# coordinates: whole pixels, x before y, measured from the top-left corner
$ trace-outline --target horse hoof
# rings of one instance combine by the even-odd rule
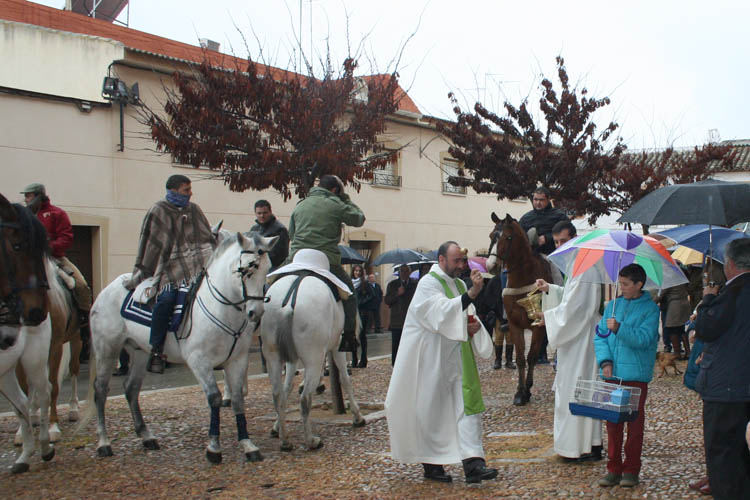
[[[278,430],[274,429],[271,429],[270,433],[270,437],[273,438],[277,438],[279,437],[279,433]]]
[[[231,400],[229,399],[223,399],[221,403],[221,407],[230,407],[231,405]]]
[[[325,384],[319,384],[316,389],[316,393],[319,395],[324,393],[326,389],[326,388]]]
[[[280,447],[280,450],[285,452],[289,452],[293,450],[293,446],[287,443],[282,443]]]
[[[516,394],[514,397],[513,404],[516,406],[523,406],[525,403],[523,398],[521,394]]]
[[[213,464],[220,464],[222,461],[222,455],[219,451],[219,453],[212,452],[208,449],[206,452],[206,457],[209,462]]]
[[[29,471],[29,464],[27,463],[14,463],[11,469],[12,473],[17,474],[24,473],[28,471]]]
[[[247,463],[248,462],[256,462],[263,461],[263,457],[259,450],[256,450],[256,451],[245,453]]]
[[[49,433],[49,439],[51,443],[56,443],[60,441],[61,437],[61,432],[58,430],[50,430]]]
[[[315,450],[319,449],[323,447],[323,442],[321,438],[316,436],[312,439],[312,443],[308,446],[308,450]]]
[[[358,421],[354,421],[353,423],[353,427],[356,428],[360,428],[365,426],[366,424],[366,420],[363,418],[362,418]]]
[[[148,450],[158,450],[161,448],[160,447],[157,440],[153,438],[142,441],[144,442],[143,443],[143,447]]]
[[[51,448],[50,452],[42,455],[42,459],[45,461],[50,461],[54,458],[55,454],[55,448]]]
[[[103,446],[98,448],[97,451],[99,457],[109,457],[113,456],[113,452],[111,446],[107,445],[108,446]]]

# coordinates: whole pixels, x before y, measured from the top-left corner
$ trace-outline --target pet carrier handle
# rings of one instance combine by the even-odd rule
[[[623,379],[620,377],[615,376],[607,377],[603,377],[602,375],[601,379],[607,382],[614,381],[618,381],[619,379],[619,383],[617,384],[622,385],[623,383]]]

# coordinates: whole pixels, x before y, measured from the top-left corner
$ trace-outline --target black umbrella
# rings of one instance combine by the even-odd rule
[[[338,245],[338,248],[341,254],[341,264],[359,264],[364,263],[368,260],[361,255],[355,250],[351,247],[342,245]]]
[[[676,184],[663,187],[650,193],[637,202],[619,218],[618,222],[640,223],[645,225],[668,224],[704,224],[726,226],[731,226],[739,222],[750,221],[750,184],[735,182],[728,182],[712,179],[689,184]]]
[[[384,264],[392,264],[397,265],[413,263],[417,261],[426,261],[425,256],[411,249],[395,249],[383,253],[377,257],[373,263],[373,267]]]

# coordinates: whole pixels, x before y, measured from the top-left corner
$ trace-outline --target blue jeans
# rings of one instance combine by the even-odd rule
[[[177,288],[168,287],[162,293],[157,296],[156,303],[152,312],[152,319],[150,335],[150,342],[153,352],[162,353],[171,317],[174,310],[177,299]]]

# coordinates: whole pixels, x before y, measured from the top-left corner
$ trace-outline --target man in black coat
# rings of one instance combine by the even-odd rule
[[[532,247],[536,247],[540,253],[547,255],[555,250],[555,244],[553,238],[552,229],[559,221],[569,221],[568,216],[560,210],[552,207],[550,199],[550,190],[543,186],[539,186],[532,195],[532,201],[533,209],[522,216],[519,222],[524,231],[529,232],[532,228],[535,229],[537,240],[531,241]]]
[[[746,443],[745,433],[750,416],[750,364],[747,357],[750,352],[750,263],[750,239],[738,239],[727,244],[725,253],[726,261],[724,269],[728,281],[721,291],[711,283],[703,289],[703,303],[699,306],[696,322],[696,336],[705,342],[695,387],[704,401],[703,412],[704,445],[710,489],[715,499],[750,499],[750,451]]]
[[[273,248],[269,251],[269,255],[272,265],[271,271],[274,270],[285,261],[289,253],[289,235],[286,227],[274,216],[270,203],[266,200],[261,199],[255,203],[254,208],[256,219],[255,224],[250,228],[250,232],[256,232],[265,237],[278,236],[279,238]]]
[[[274,270],[285,262],[289,253],[289,236],[287,228],[276,218],[272,211],[271,204],[266,200],[262,199],[257,201],[254,206],[254,210],[256,218],[255,224],[250,228],[250,232],[255,232],[264,237],[279,236],[277,242],[269,252],[269,257],[271,261],[272,267],[269,272]],[[262,371],[266,374],[267,370],[266,361],[261,350]]]

